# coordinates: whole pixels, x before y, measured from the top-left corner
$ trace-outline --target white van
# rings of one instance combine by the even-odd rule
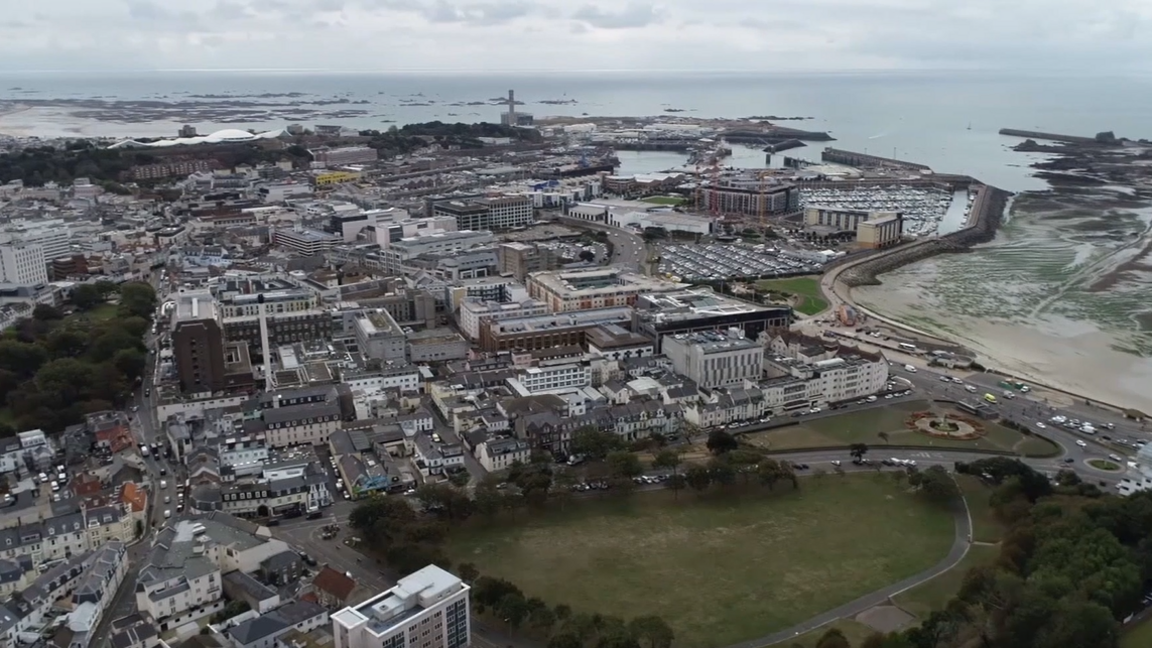
[[[53,492],[56,492],[60,490],[60,486],[58,482],[54,480],[50,482],[50,487]]]
[[[915,367],[911,365],[905,365],[904,368],[906,372],[911,373],[916,373],[917,371]]]

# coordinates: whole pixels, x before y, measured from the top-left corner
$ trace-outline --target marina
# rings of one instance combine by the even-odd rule
[[[898,212],[904,216],[904,235],[919,238],[948,232],[962,227],[972,206],[974,198],[968,191],[953,192],[945,188],[927,187],[886,187],[872,186],[847,188],[813,188],[801,187],[800,192],[800,204],[802,208],[818,207],[870,212]]]

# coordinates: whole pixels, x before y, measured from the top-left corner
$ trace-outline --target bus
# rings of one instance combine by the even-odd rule
[[[918,349],[915,345],[908,343],[899,343],[898,346],[901,350],[912,352],[914,352]]]
[[[984,395],[984,400],[991,404],[996,404],[997,400],[995,396],[989,392]]]

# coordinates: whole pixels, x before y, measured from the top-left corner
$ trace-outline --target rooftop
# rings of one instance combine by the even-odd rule
[[[173,322],[188,321],[195,321],[211,319],[217,319],[217,308],[215,299],[209,290],[196,290],[194,291],[183,291],[176,293],[174,297]]]
[[[351,627],[367,623],[367,628],[373,635],[382,636],[404,622],[459,592],[466,591],[467,587],[459,578],[433,564],[422,569],[399,580],[393,588],[354,607],[346,608],[331,616],[336,624]]]

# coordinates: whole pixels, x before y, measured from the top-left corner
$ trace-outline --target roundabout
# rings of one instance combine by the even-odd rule
[[[1097,470],[1109,472],[1119,472],[1124,468],[1115,462],[1104,459],[1095,458],[1087,460],[1087,465]]]
[[[917,412],[910,416],[907,425],[910,429],[933,437],[957,440],[974,440],[983,437],[986,432],[983,424],[979,421],[967,417],[954,414],[924,411]]]

